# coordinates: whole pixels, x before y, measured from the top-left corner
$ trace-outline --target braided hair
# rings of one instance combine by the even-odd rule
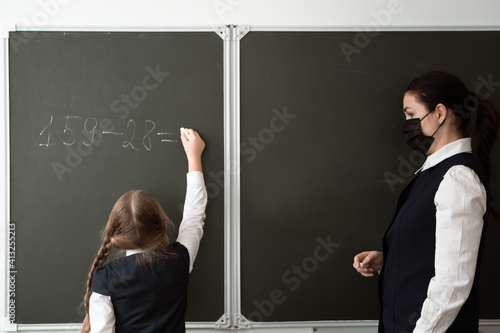
[[[142,253],[136,255],[136,263],[142,267],[152,267],[159,259],[171,257],[176,255],[175,251],[168,244],[174,227],[157,200],[150,194],[141,190],[134,190],[126,193],[119,198],[112,210],[105,228],[102,243],[90,269],[87,280],[86,291],[84,302],[86,313],[81,332],[90,333],[90,325],[89,308],[94,271],[105,264],[113,247],[122,250],[142,249]]]

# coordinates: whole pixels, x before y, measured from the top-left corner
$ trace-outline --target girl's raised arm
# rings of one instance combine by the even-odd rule
[[[183,219],[179,228],[179,234],[177,241],[186,247],[189,253],[190,263],[189,271],[191,272],[195,259],[197,255],[201,239],[203,235],[203,229],[205,216],[205,209],[207,202],[207,194],[202,171],[201,155],[206,145],[197,132],[191,129],[185,129],[181,134],[181,138],[186,154],[188,161],[187,188],[183,215]]]

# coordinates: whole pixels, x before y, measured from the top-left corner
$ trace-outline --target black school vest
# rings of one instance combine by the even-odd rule
[[[95,271],[92,286],[92,291],[111,297],[116,320],[115,325],[115,333],[184,333],[189,273],[189,255],[187,249],[179,243],[175,243],[173,247],[178,254],[178,256],[162,260],[150,268],[142,268],[136,264],[136,255],[131,255],[114,261],[99,268]]]
[[[398,201],[395,217],[384,237],[383,247],[384,257],[384,264],[379,281],[379,299],[381,311],[381,316],[379,324],[379,332],[389,333],[409,333],[413,331],[420,316],[423,303],[427,296],[427,290],[431,279],[435,274],[434,264],[435,252],[436,210],[434,198],[443,177],[450,168],[456,165],[463,165],[469,167],[478,175],[488,194],[489,205],[489,180],[482,167],[470,153],[459,153],[444,160],[435,166],[419,173],[402,192]],[[447,332],[473,333],[478,332],[478,287],[480,260],[484,244],[488,211],[483,217],[484,222],[475,277],[470,295],[460,311],[456,319]]]

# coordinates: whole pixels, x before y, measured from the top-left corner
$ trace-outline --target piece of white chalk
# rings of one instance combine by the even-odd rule
[[[190,140],[190,136],[186,129],[183,127],[181,127],[180,130],[182,132],[184,132],[188,140]]]
[[[368,264],[360,263],[360,267],[363,268],[369,268],[369,264],[367,263]]]

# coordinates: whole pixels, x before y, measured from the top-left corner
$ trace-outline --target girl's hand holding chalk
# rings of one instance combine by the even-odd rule
[[[188,140],[190,140],[190,136],[186,129],[183,127],[180,128],[181,133],[185,133]]]
[[[205,143],[202,139],[197,132],[192,129],[187,129],[182,127],[180,135],[181,135],[181,140],[188,160],[189,172],[194,171],[202,171],[201,155],[205,147]]]

